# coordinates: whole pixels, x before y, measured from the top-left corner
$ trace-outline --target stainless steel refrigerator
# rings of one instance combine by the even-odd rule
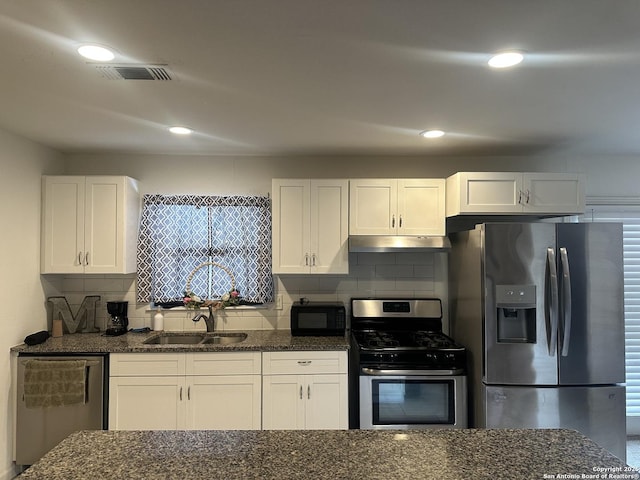
[[[449,262],[451,332],[454,339],[468,348],[469,378],[472,410],[470,424],[482,428],[568,428],[580,431],[622,459],[626,458],[624,331],[622,225],[609,223],[488,223],[477,225],[475,229],[450,235],[452,246]]]

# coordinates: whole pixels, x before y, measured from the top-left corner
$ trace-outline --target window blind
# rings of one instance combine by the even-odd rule
[[[273,300],[273,284],[271,266],[271,215],[270,200],[266,197],[232,196],[205,196],[185,195],[169,196],[149,193],[143,197],[143,209],[138,240],[137,257],[137,301],[141,303],[181,300],[190,273],[203,263],[212,262],[223,265],[232,272],[243,300],[254,303],[265,303]],[[208,268],[197,271],[190,284],[192,292],[205,299],[217,299],[230,290],[232,281],[224,270],[217,268]]]
[[[625,328],[625,357],[627,396],[626,400],[627,416],[640,416],[640,207],[632,206],[602,206],[590,205],[586,214],[578,220],[584,222],[618,222],[623,224],[624,288]]]

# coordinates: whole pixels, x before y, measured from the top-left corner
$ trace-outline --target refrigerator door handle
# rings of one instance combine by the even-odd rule
[[[562,269],[562,308],[563,312],[562,319],[562,324],[560,329],[562,349],[561,354],[563,356],[568,356],[571,327],[572,306],[571,301],[571,282],[569,266],[568,253],[565,247],[560,248],[560,253]]]
[[[558,284],[556,264],[555,249],[550,247],[547,250],[548,281],[547,290],[551,297],[550,302],[548,305],[548,314],[550,318],[550,327],[547,322],[547,326],[551,332],[547,331],[548,346],[549,356],[555,356],[557,341],[558,323],[559,303]]]

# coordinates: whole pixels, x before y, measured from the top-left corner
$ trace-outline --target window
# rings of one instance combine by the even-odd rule
[[[169,196],[154,194],[144,196],[137,254],[137,301],[141,303],[174,301],[182,299],[187,279],[192,271],[204,263],[213,262],[223,265],[232,272],[243,300],[252,303],[273,302],[273,285],[271,267],[271,211],[268,197],[227,196]],[[211,299],[219,298],[231,289],[231,279],[224,270],[214,266],[199,269],[191,280],[190,289],[202,298]]]
[[[627,399],[627,417],[635,417],[640,421],[640,206],[607,205],[605,206],[590,206],[586,215],[579,221],[610,222],[619,222],[623,224],[624,285],[625,333],[625,351]],[[634,427],[635,418],[628,421],[629,433],[640,428],[640,422]]]

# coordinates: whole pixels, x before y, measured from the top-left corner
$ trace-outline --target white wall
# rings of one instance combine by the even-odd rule
[[[0,479],[13,477],[12,456],[12,424],[13,420],[12,403],[15,394],[11,388],[10,347],[21,343],[26,335],[47,328],[45,309],[47,282],[42,280],[39,275],[40,207],[41,174],[46,173],[59,173],[63,166],[58,154],[19,137],[0,130],[0,217],[3,223],[3,234],[0,238],[0,304],[6,307],[0,310],[0,351],[5,352],[0,358],[0,442]]]
[[[442,178],[458,171],[499,171],[566,172],[585,173],[587,177],[587,196],[640,196],[637,183],[640,173],[640,160],[636,157],[585,156],[577,154],[541,154],[532,156],[510,157],[400,157],[383,156],[365,157],[360,156],[328,157],[223,157],[163,155],[101,154],[75,154],[65,156],[66,173],[71,174],[125,174],[140,180],[142,191],[163,193],[262,194],[270,190],[271,177],[292,178],[337,178],[382,177],[394,178],[429,177]]]

